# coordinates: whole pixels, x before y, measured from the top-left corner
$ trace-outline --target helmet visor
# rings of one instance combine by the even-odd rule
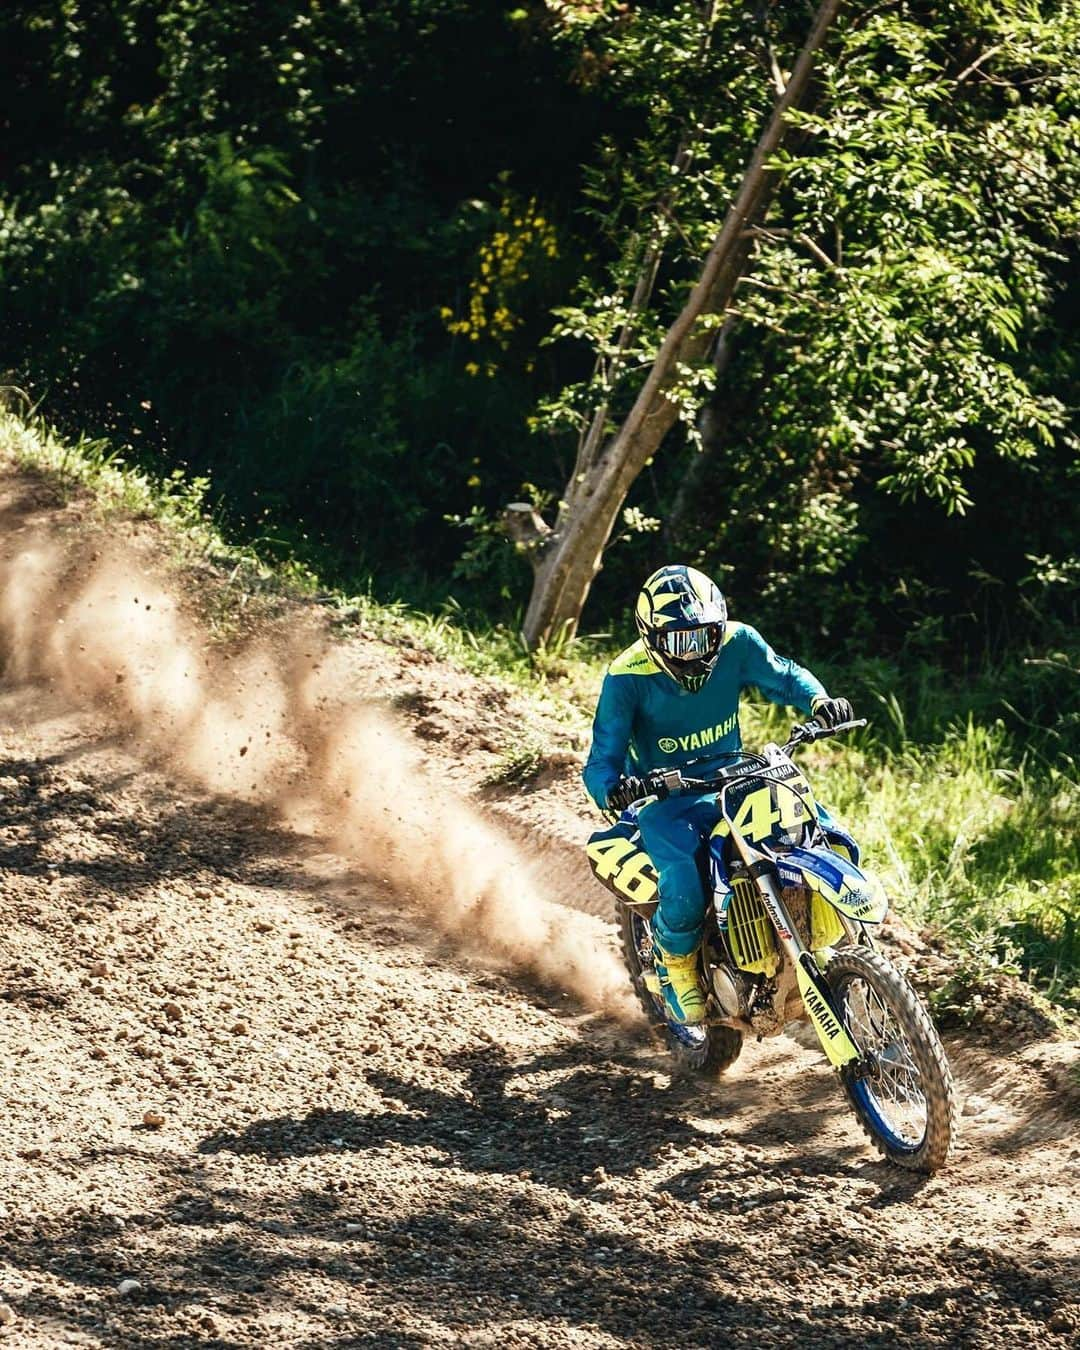
[[[694,628],[661,630],[656,636],[656,646],[673,660],[686,661],[706,659],[712,656],[718,651],[722,637],[722,626],[718,624],[710,624]]]

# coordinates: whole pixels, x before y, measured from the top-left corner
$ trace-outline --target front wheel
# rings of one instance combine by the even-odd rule
[[[911,1170],[932,1174],[946,1163],[955,1135],[957,1108],[951,1073],[942,1044],[922,1002],[903,975],[881,954],[860,946],[839,949],[824,972],[848,1028],[863,1055],[865,1064],[861,1076],[841,1074],[846,1095],[858,1119],[876,1147],[892,1162]]]
[[[636,994],[650,1023],[663,1031],[668,1050],[683,1067],[704,1074],[718,1075],[731,1066],[739,1056],[743,1042],[742,1033],[731,1027],[699,1024],[684,1026],[667,1018],[662,998],[652,993],[645,983],[645,971],[652,968],[652,934],[648,920],[640,911],[620,903],[616,907],[623,957]]]

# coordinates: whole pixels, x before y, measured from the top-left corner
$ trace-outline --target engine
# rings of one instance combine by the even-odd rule
[[[737,872],[731,879],[731,892],[720,914],[721,932],[725,938],[729,959],[711,969],[712,992],[725,1017],[736,1019],[763,1035],[773,1035],[793,1019],[805,1015],[794,971],[776,941],[774,926],[753,879]],[[833,944],[843,932],[837,914],[822,898],[805,887],[784,887],[781,893],[785,911],[804,944],[813,950]]]

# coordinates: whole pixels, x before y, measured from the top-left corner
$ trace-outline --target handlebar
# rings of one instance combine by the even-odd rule
[[[716,771],[706,779],[685,777],[680,767],[654,769],[642,777],[648,790],[644,796],[631,803],[631,807],[638,808],[652,799],[661,800],[687,791],[702,792],[710,791],[738,778],[761,773],[761,766],[748,768],[744,765],[733,765]],[[866,718],[848,720],[833,727],[826,727],[815,721],[795,725],[786,744],[780,748],[784,754],[802,744],[806,744],[868,725]],[[706,757],[698,757],[697,762]]]
[[[840,723],[833,727],[825,727],[815,721],[799,724],[794,727],[787,743],[781,749],[786,752],[803,743],[808,743],[867,725],[867,718],[859,718]]]

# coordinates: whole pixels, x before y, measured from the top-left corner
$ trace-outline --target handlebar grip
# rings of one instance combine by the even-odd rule
[[[683,777],[680,769],[654,770],[645,780],[661,799],[666,798],[683,786]]]
[[[843,722],[831,727],[822,726],[817,720],[795,725],[788,745],[802,741],[812,741],[834,735],[841,732],[866,726],[868,722],[867,718],[859,718]]]
[[[636,808],[650,799],[664,800],[682,787],[683,783],[681,772],[676,769],[653,770],[643,776],[641,780],[645,793],[629,805]]]

